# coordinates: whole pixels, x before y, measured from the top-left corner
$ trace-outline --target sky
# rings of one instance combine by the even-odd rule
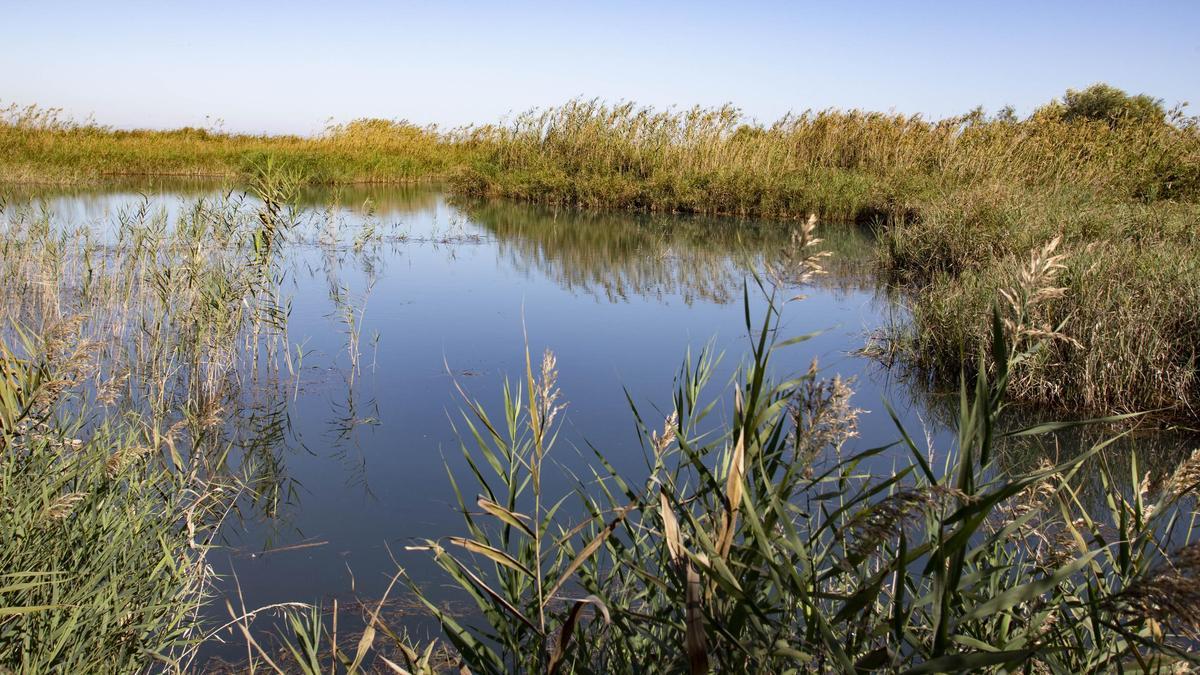
[[[450,126],[494,121],[531,108],[558,104],[576,96],[662,107],[735,103],[748,117],[769,123],[788,111],[838,107],[950,116],[981,105],[992,111],[1011,104],[1022,114],[1064,92],[1099,81],[1174,103],[1193,100],[1192,114],[1200,113],[1200,0],[1125,2],[973,2],[664,2],[388,2],[368,0],[268,2],[243,1],[69,2],[0,0],[0,106],[11,103],[61,107],[71,116],[121,128],[218,127],[234,132],[318,133],[327,122],[376,117]]]

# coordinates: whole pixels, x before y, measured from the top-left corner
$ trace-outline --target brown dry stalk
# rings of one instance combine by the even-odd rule
[[[64,520],[73,510],[75,506],[87,496],[85,492],[71,492],[58,497],[49,504],[44,511],[44,517],[55,520]]]
[[[1105,602],[1108,608],[1131,618],[1152,620],[1162,623],[1178,622],[1193,630],[1200,629],[1200,543],[1192,543],[1168,556],[1163,564],[1151,570]]]
[[[956,489],[940,485],[898,490],[887,497],[865,507],[853,516],[843,531],[847,536],[846,554],[849,559],[864,556],[876,550],[880,544],[897,536],[902,526],[924,510],[940,508],[950,499],[967,500],[968,496]]]

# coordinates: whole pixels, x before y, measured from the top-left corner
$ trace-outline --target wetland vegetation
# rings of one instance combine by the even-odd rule
[[[175,222],[145,209],[127,212],[104,234],[86,226],[61,229],[43,212],[21,207],[4,208],[0,262],[4,346],[0,347],[0,501],[4,505],[0,571],[0,650],[4,667],[19,672],[137,671],[147,666],[185,667],[203,640],[201,614],[213,574],[204,555],[241,495],[269,509],[279,499],[275,447],[251,437],[284,393],[278,388],[287,346],[277,278],[283,224],[273,188],[265,188],[263,208],[251,212],[235,201],[200,202]]]
[[[317,137],[245,136],[209,130],[121,131],[66,121],[53,110],[9,107],[0,130],[0,586],[0,671],[257,669],[266,672],[674,672],[809,671],[1176,672],[1194,662],[1200,613],[1200,553],[1192,531],[1200,468],[1192,437],[1139,443],[1143,423],[1195,425],[1200,392],[1200,129],[1179,110],[1097,84],[1018,119],[1009,111],[939,120],[852,111],[803,113],[763,126],[730,107],[663,111],[580,100],[495,125],[447,130],[372,119],[331,126]],[[105,196],[120,176],[134,193],[147,184],[139,176],[220,177],[180,189],[172,211],[126,194],[115,211],[71,223],[53,215],[54,194]],[[871,318],[847,337],[816,333],[865,306]],[[707,341],[718,324],[739,338],[687,352],[680,336]],[[683,356],[670,387],[649,372],[664,359]],[[1025,419],[1025,403],[1061,411],[1062,423]],[[900,385],[871,379],[886,360],[908,373]],[[324,579],[349,567],[353,602]],[[821,367],[817,359],[854,351],[854,366]],[[621,385],[602,390],[605,367],[622,372]],[[450,521],[424,513],[448,497]],[[405,229],[414,213],[432,220],[424,231]],[[300,550],[310,563],[270,562]],[[330,480],[329,458],[353,478]],[[449,198],[411,182],[445,184]]]
[[[1200,282],[1200,132],[1194,119],[1147,96],[1129,96],[1104,84],[1068,93],[1021,120],[1006,110],[989,117],[981,111],[943,120],[856,111],[805,112],[765,125],[748,120],[734,107],[662,111],[586,100],[520,115],[505,123],[446,130],[383,120],[363,120],[332,126],[316,137],[251,137],[198,129],[128,132],[66,121],[53,109],[9,107],[0,126],[0,176],[12,181],[84,182],[128,174],[245,176],[269,156],[276,165],[315,183],[397,182],[444,179],[458,195],[524,199],[564,206],[700,213],[858,221],[878,228],[880,274],[913,291],[913,320],[890,338],[911,362],[949,381],[988,340],[987,305],[1020,268],[1027,253],[1059,236],[1066,266],[1065,293],[1045,308],[1046,321],[1066,337],[1023,368],[1010,394],[1029,402],[1100,413],[1160,410],[1179,418],[1194,418],[1200,397],[1196,357],[1200,333],[1195,310]]]

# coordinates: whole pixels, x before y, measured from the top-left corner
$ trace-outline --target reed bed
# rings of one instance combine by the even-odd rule
[[[257,200],[200,201],[176,221],[143,208],[124,213],[110,232],[55,228],[48,214],[10,203],[0,210],[0,533],[0,670],[19,672],[121,672],[186,669],[206,637],[201,614],[211,590],[206,554],[234,506],[275,512],[281,493],[279,402],[286,397],[286,304],[279,294],[279,248],[287,233],[284,204],[289,191],[275,176],[264,174],[257,185]]]
[[[503,124],[444,129],[369,118],[330,126],[316,137],[240,135],[193,127],[170,131],[122,131],[65,118],[58,109],[10,106],[0,111],[0,145],[4,178],[69,182],[121,174],[247,175],[269,154],[281,165],[301,168],[312,182],[398,181],[453,176],[458,191],[470,194],[517,197],[569,205],[801,218],[812,212],[838,219],[908,215],[953,190],[982,183],[1063,189],[1105,195],[1112,200],[1189,199],[1200,189],[1199,140],[1194,121],[1177,112],[1115,125],[1110,119],[1072,115],[1055,103],[1020,121],[1007,112],[989,119],[980,111],[933,122],[919,116],[832,110],[787,115],[769,126],[748,119],[735,107],[654,110],[630,103],[611,105],[595,100],[575,100],[558,107],[524,113]]]
[[[1020,375],[1010,386],[1015,399],[1067,409],[1115,412],[1152,411],[1169,418],[1192,420],[1200,413],[1200,373],[1196,353],[1200,342],[1200,323],[1194,309],[1200,301],[1200,254],[1194,245],[1133,244],[1105,240],[1063,247],[1062,296],[1047,299],[1038,312],[1043,326],[1056,328],[1064,336],[1018,367]],[[908,362],[944,381],[967,353],[987,340],[986,316],[995,291],[1029,269],[1029,258],[1010,254],[958,274],[936,273],[912,305],[911,324],[894,330]]]
[[[1005,389],[1023,376],[1017,367],[1063,336],[1040,324],[1039,308],[1057,293],[1064,269],[1051,245],[1036,250],[1031,272],[1007,287],[994,304],[990,353],[960,387],[956,441],[948,449],[921,445],[897,422],[898,443],[878,448],[857,448],[857,410],[850,405],[851,383],[822,376],[817,366],[797,375],[772,375],[773,355],[800,341],[776,338],[783,308],[773,300],[761,324],[746,326],[751,344],[744,366],[713,398],[711,377],[719,355],[707,351],[685,357],[668,411],[632,410],[646,471],[618,474],[607,460],[621,449],[592,447],[591,470],[569,475],[574,491],[553,495],[546,488],[566,407],[553,352],[527,357],[521,381],[506,385],[501,409],[491,411],[468,398],[457,422],[466,469],[449,475],[465,531],[408,546],[409,555],[430,555],[475,610],[452,614],[428,597],[426,584],[396,573],[442,625],[442,641],[417,644],[368,611],[363,637],[339,651],[319,615],[292,612],[287,667],[254,642],[256,666],[279,672],[445,672],[732,672],[1185,672],[1196,664],[1200,562],[1194,531],[1194,493],[1200,485],[1200,454],[1185,458],[1175,469],[1145,474],[1135,458],[1117,466],[1104,460],[1111,437],[1057,465],[1042,457],[1034,468],[1009,474],[1000,455],[1075,423],[1010,427]],[[796,269],[799,279],[819,274],[822,257],[814,252]],[[1081,490],[1098,479],[1104,488],[1098,501],[1087,499]]]
[[[915,116],[850,111],[822,111],[790,115],[768,126],[748,121],[736,107],[659,111],[630,103],[613,106],[592,100],[524,114],[505,126],[475,128],[462,142],[479,149],[479,156],[454,182],[462,192],[515,197],[573,205],[802,218],[811,212],[833,219],[912,218],[958,189],[982,184],[1081,191],[1115,200],[1195,197],[1200,186],[1197,164],[1200,142],[1194,123],[1179,116],[1174,124],[1163,121],[1115,125],[1103,120],[1077,119],[1043,110],[1023,121],[1007,116],[989,119],[980,112],[934,122]]]
[[[0,572],[0,667],[15,672],[87,671],[132,672],[153,664],[162,667],[185,661],[199,635],[196,626],[208,576],[204,556],[222,489],[184,468],[163,469],[161,451],[142,427],[118,419],[91,429],[79,416],[64,418],[51,413],[89,373],[93,361],[88,344],[73,341],[67,330],[42,340],[29,340],[27,357],[0,347],[4,377],[0,383],[0,448],[4,453],[0,466]]]
[[[435,129],[382,120],[362,120],[342,125],[331,125],[317,137],[235,134],[193,127],[165,131],[145,130],[116,130],[90,122],[73,122],[56,109],[10,105],[0,111],[0,181],[62,185],[94,183],[113,178],[133,176],[163,176],[250,179],[269,158],[281,167],[302,172],[310,183],[402,183],[444,176],[455,163],[458,152]]]

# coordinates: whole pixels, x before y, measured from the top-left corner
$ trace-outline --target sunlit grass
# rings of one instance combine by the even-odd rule
[[[279,167],[302,172],[310,183],[401,183],[434,178],[446,174],[459,154],[435,129],[379,120],[367,120],[331,127],[316,137],[235,134],[197,128],[170,130],[116,130],[91,123],[76,123],[53,109],[11,106],[0,110],[0,181],[54,184],[92,183],[109,178],[135,176],[162,176],[248,179],[269,158]]]

